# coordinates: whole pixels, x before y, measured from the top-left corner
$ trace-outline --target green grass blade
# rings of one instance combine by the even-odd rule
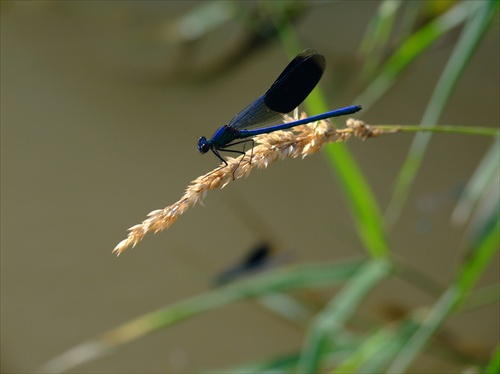
[[[498,8],[498,2],[493,0],[482,2],[465,2],[460,5],[470,9],[469,13],[469,19],[464,30],[461,35],[437,84],[421,122],[425,126],[435,126],[462,73],[477,47]],[[397,178],[395,190],[386,213],[386,219],[387,227],[392,227],[397,220],[421,164],[431,136],[430,134],[418,134],[412,144],[407,158]]]
[[[386,260],[377,260],[367,263],[358,269],[358,270],[344,287],[338,294],[324,309],[315,320],[313,325],[310,330],[301,353],[299,364],[297,370],[298,373],[316,373],[320,367],[324,356],[324,349],[330,335],[334,335],[340,331],[348,320],[358,308],[361,302],[364,301],[369,292],[385,278],[391,270],[391,265]]]
[[[382,214],[371,189],[348,149],[344,144],[336,144],[325,147],[326,155],[341,185],[343,192],[347,198],[349,209],[356,225],[357,230],[365,249],[374,258],[380,258],[389,256],[389,247],[385,230],[383,224]]]
[[[488,233],[478,245],[468,262],[464,264],[455,282],[443,295],[437,302],[426,317],[422,322],[420,327],[406,346],[404,346],[400,353],[396,358],[389,369],[389,373],[399,373],[404,372],[422,351],[431,338],[451,314],[458,309],[470,293],[473,287],[476,283],[498,251],[500,243],[500,220],[497,220],[496,224],[490,229]]]
[[[461,311],[465,311],[482,308],[494,304],[498,304],[500,300],[500,282],[495,284],[489,285],[475,290],[461,307]]]
[[[334,369],[331,373],[339,374],[356,373],[360,372],[365,373],[382,373],[387,366],[400,350],[408,341],[416,330],[418,326],[411,318],[401,322],[398,327],[391,325],[380,329],[369,336],[362,338],[356,350]]]
[[[394,342],[394,334],[393,334],[386,330],[380,330],[365,339],[352,354],[333,370],[329,373],[334,374],[346,374],[359,372],[360,370],[372,357],[383,354],[383,351],[389,348]]]
[[[496,374],[500,372],[500,345],[497,345],[495,352],[494,352],[490,361],[488,365],[485,370],[485,374]]]
[[[477,238],[477,242],[473,243],[474,252],[471,257],[462,269],[459,276],[457,285],[460,296],[457,300],[457,304],[461,304],[471,291],[480,276],[488,265],[494,255],[499,251],[500,239],[500,218],[497,214],[496,220],[482,236]]]
[[[370,187],[345,144],[337,143],[325,147],[326,156],[336,175],[346,197],[351,214],[355,222],[357,230],[365,249],[374,258],[386,257],[389,253],[389,247],[383,224],[383,219],[381,211]],[[289,56],[294,56],[300,48],[293,30],[289,24],[281,23],[279,34]],[[309,96],[305,102],[308,114],[320,113],[328,110],[324,98],[319,89],[315,89]]]
[[[261,296],[259,299],[260,304],[264,306],[269,311],[273,312],[280,317],[289,321],[299,326],[305,325],[315,312],[315,308],[306,306],[295,297],[282,293],[273,293],[273,294]]]
[[[441,16],[430,22],[402,43],[401,47],[393,54],[383,66],[379,75],[365,90],[362,94],[353,101],[360,104],[367,109],[371,106],[382,96],[387,92],[404,70],[424,52],[432,46],[442,36],[463,22],[467,17],[471,7],[477,7],[476,2],[460,2],[451,9]]]
[[[500,130],[497,128],[486,127],[468,126],[448,126],[444,125],[438,126],[406,125],[377,125],[372,127],[380,131],[392,132],[417,132],[448,133],[453,134],[474,135],[496,137],[500,137]]]
[[[292,354],[286,355],[279,357],[253,363],[249,363],[226,369],[219,369],[211,371],[204,371],[203,373],[232,374],[244,374],[271,373],[275,374],[282,373],[291,373],[298,362],[299,356],[297,352]]]
[[[75,347],[46,363],[42,369],[48,372],[61,372],[109,353],[112,349],[140,338],[160,329],[165,328],[202,313],[240,300],[312,286],[340,283],[350,278],[364,263],[360,260],[353,260],[345,263],[322,264],[291,267],[236,283],[182,301],[139,317],[105,333],[100,337]]]
[[[500,139],[497,139],[476,169],[460,197],[460,198],[452,214],[452,221],[458,225],[463,225],[471,216],[473,208],[479,200],[481,195],[486,189],[489,183],[498,176],[499,163],[500,157]]]
[[[384,55],[384,46],[388,43],[392,29],[396,19],[397,12],[403,3],[399,0],[386,0],[381,2],[377,9],[375,16],[371,20],[367,28],[362,42],[359,49],[361,54],[365,57],[364,61],[364,65],[361,72],[364,81],[365,80],[372,76],[376,70],[378,70]]]

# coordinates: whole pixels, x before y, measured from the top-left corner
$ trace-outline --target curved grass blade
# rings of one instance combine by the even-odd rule
[[[389,256],[389,247],[383,221],[381,212],[373,193],[368,183],[348,149],[344,144],[336,144],[335,147],[327,146],[325,148],[327,158],[332,166],[346,197],[351,214],[355,222],[357,230],[366,251],[370,254],[372,258],[381,258]]]
[[[361,373],[382,373],[401,348],[406,344],[413,334],[418,326],[413,319],[410,318],[401,322],[396,330],[394,325],[381,328],[374,332],[370,335],[362,338],[356,350],[337,366],[329,373],[336,374]]]
[[[326,156],[340,183],[346,197],[351,214],[355,222],[356,228],[366,251],[370,254],[372,258],[380,258],[389,256],[389,247],[383,223],[382,215],[379,206],[369,185],[347,147],[344,144],[338,143],[334,147],[327,145],[325,148]],[[289,24],[282,23],[279,32],[280,37],[289,55],[293,55],[299,47],[298,40]],[[324,98],[317,86],[305,101],[306,108],[308,112],[315,113],[322,113],[326,107]]]
[[[365,299],[369,292],[385,278],[391,272],[391,266],[389,262],[385,260],[374,260],[360,267],[344,287],[329,303],[318,316],[315,320],[309,332],[302,350],[297,372],[300,373],[315,373],[319,371],[324,357],[324,349],[330,336],[339,332],[354,312]]]
[[[466,2],[458,5],[451,11],[460,6],[469,10],[467,24],[461,35],[435,88],[421,122],[425,126],[435,126],[462,73],[477,47],[498,8],[499,2],[492,0],[485,2]],[[386,223],[389,228],[396,222],[421,164],[428,145],[431,138],[431,134],[418,134],[412,144],[407,158],[397,178],[395,190],[390,203],[386,212]]]
[[[497,345],[496,349],[491,358],[490,362],[486,368],[485,371],[486,374],[492,374],[499,373],[500,371],[500,345]]]
[[[300,356],[296,353],[292,354],[286,355],[252,363],[248,363],[227,369],[221,369],[206,371],[203,373],[232,374],[246,374],[271,373],[275,374],[284,373],[292,373]]]
[[[497,139],[479,165],[466,186],[451,216],[451,221],[456,225],[462,225],[469,221],[469,231],[468,235],[474,237],[480,236],[483,228],[487,226],[489,222],[497,216],[500,204],[500,167],[499,163],[500,157],[500,139]]]
[[[190,298],[166,307],[146,314],[107,332],[97,338],[79,345],[56,357],[45,364],[41,369],[44,372],[58,373],[66,371],[74,367],[108,354],[115,348],[143,337],[151,333],[175,324],[202,313],[240,300],[307,287],[339,283],[349,279],[364,263],[360,260],[354,260],[347,262],[291,267],[263,275]]]
[[[437,302],[426,317],[422,322],[420,327],[409,342],[403,348],[390,367],[388,372],[393,373],[401,373],[406,371],[410,365],[422,351],[431,338],[438,330],[449,316],[457,310],[468,296],[480,277],[499,250],[500,238],[500,218],[496,223],[489,231],[482,241],[478,243],[468,262],[464,264],[455,281],[442,296]]]
[[[364,58],[364,65],[361,72],[361,77],[365,80],[372,76],[378,69],[384,56],[384,45],[388,43],[393,26],[396,20],[397,12],[400,8],[402,4],[401,0],[386,0],[381,2],[377,9],[375,16],[370,21],[368,25],[362,42],[359,49]]]
[[[478,8],[480,2],[460,2],[451,9],[441,16],[430,22],[402,43],[401,47],[391,56],[383,66],[380,75],[353,101],[361,103],[365,109],[369,109],[379,98],[383,96],[394,83],[406,68],[445,34],[462,23],[467,19],[471,8]]]

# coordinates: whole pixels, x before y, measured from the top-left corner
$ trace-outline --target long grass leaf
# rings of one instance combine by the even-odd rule
[[[315,320],[309,332],[304,345],[297,370],[298,373],[316,373],[321,366],[324,355],[324,349],[330,335],[334,335],[340,331],[351,316],[372,289],[376,286],[390,273],[391,266],[387,260],[376,260],[368,263],[358,269],[358,270],[339,293],[324,309]]]
[[[360,103],[366,109],[372,106],[393,85],[404,70],[424,52],[432,46],[442,36],[465,21],[468,15],[471,7],[476,7],[480,5],[475,2],[460,2],[451,9],[441,16],[430,22],[404,41],[400,47],[387,61],[382,68],[379,76],[353,101]]]
[[[382,131],[403,132],[421,132],[444,133],[456,134],[471,135],[487,136],[494,137],[500,137],[500,129],[496,128],[488,127],[466,126],[449,126],[447,125],[437,126],[407,125],[377,125],[372,127]]]
[[[435,88],[421,122],[425,126],[435,126],[445,106],[461,76],[463,71],[470,60],[498,8],[498,1],[492,0],[485,2],[465,2],[458,6],[466,7],[469,18],[465,28],[461,35]],[[421,164],[432,134],[418,134],[411,145],[408,156],[397,178],[395,189],[394,193],[386,213],[386,219],[387,227],[391,227],[397,220]]]
[[[489,363],[485,370],[485,374],[495,374],[500,372],[500,345],[497,345],[496,350],[495,350]]]
[[[375,14],[368,25],[362,42],[359,48],[360,52],[364,57],[364,65],[362,69],[361,76],[365,79],[371,77],[378,68],[382,60],[384,52],[384,45],[388,43],[393,26],[395,22],[398,9],[401,7],[402,3],[400,0],[385,0],[380,3]]]
[[[460,307],[499,249],[500,231],[500,219],[496,223],[489,231],[488,235],[479,243],[471,257],[463,266],[454,282],[437,302],[422,322],[420,327],[409,342],[403,348],[390,367],[388,372],[393,373],[401,373],[405,371],[421,352],[431,338],[438,330],[449,316]]]
[[[354,260],[349,262],[341,263],[314,265],[308,265],[297,267],[291,267],[257,277],[193,297],[139,317],[105,333],[100,337],[76,346],[48,362],[43,367],[41,371],[55,373],[66,371],[76,366],[110,353],[112,349],[140,338],[160,329],[165,328],[202,313],[244,299],[263,296],[276,292],[282,292],[305,287],[337,283],[349,279],[362,265],[361,260]]]
[[[333,147],[329,146],[325,147],[327,157],[331,164],[346,197],[351,214],[355,222],[357,230],[365,249],[374,258],[380,258],[388,256],[389,252],[389,247],[381,213],[379,206],[368,183],[345,145],[341,144],[337,144]]]
[[[476,169],[460,197],[454,210],[451,219],[454,224],[459,225],[463,225],[471,216],[473,208],[479,200],[482,193],[485,191],[486,187],[498,174],[500,155],[500,139],[497,139]]]
[[[343,374],[363,372],[364,373],[381,373],[410,338],[416,330],[418,326],[413,319],[407,319],[397,326],[391,325],[379,329],[367,337],[362,338],[356,350],[351,354],[330,373],[334,374]]]
[[[334,147],[327,145],[325,149],[327,158],[338,179],[348,203],[349,208],[364,247],[373,258],[387,257],[389,253],[389,247],[383,223],[383,216],[371,188],[345,144],[337,143]],[[289,24],[281,23],[279,34],[289,56],[295,55],[299,48],[298,40]],[[319,113],[327,111],[327,107],[324,98],[319,89],[315,89],[306,100],[306,105],[308,113]]]

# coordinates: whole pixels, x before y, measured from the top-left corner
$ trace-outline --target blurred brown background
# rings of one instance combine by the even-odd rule
[[[201,2],[1,2],[1,372],[30,372],[69,348],[144,313],[209,290],[214,276],[266,235],[281,249],[293,250],[297,263],[340,259],[364,254],[331,171],[321,155],[279,163],[208,195],[204,207],[196,206],[164,233],[151,236],[118,258],[110,252],[126,235],[127,228],[143,220],[148,212],[177,202],[188,182],[217,165],[214,155],[200,156],[196,149],[197,137],[211,133],[265,91],[289,61],[277,39],[258,43],[226,67],[223,60],[242,47],[245,34],[237,22],[229,22],[198,43],[181,43],[178,21]],[[185,372],[226,366],[298,350],[303,338],[302,330],[277,319],[253,302],[242,302],[185,322],[120,349],[113,354],[78,368],[75,372]],[[449,218],[460,187],[468,179],[492,140],[485,137],[436,135],[432,142],[404,213],[390,239],[394,252],[438,282],[446,285],[460,256],[462,229],[451,226]],[[349,105],[359,88],[351,85],[361,63],[355,52],[378,3],[373,1],[319,3],[296,19],[296,31],[304,47],[315,48],[326,56],[328,63],[323,83],[331,109]],[[466,71],[442,119],[442,124],[499,126],[498,23],[488,33]],[[371,124],[418,124],[453,45],[444,41],[422,57],[376,106],[357,115]],[[398,134],[363,142],[352,140],[349,145],[384,208],[387,204],[395,177],[406,155],[413,136]],[[454,317],[446,327],[448,337],[461,347],[486,352],[499,341],[498,305]],[[432,304],[432,299],[404,283],[393,279],[377,290],[364,306],[366,314],[386,319],[387,304],[409,309]],[[240,200],[250,207],[260,223],[248,222]],[[490,271],[484,282],[498,281],[498,266]],[[428,367],[440,368],[441,362],[430,362]]]

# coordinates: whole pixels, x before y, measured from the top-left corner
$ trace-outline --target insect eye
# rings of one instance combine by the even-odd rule
[[[198,145],[197,147],[200,153],[204,154],[205,153],[209,151],[210,147],[205,137],[200,137],[198,141]]]

